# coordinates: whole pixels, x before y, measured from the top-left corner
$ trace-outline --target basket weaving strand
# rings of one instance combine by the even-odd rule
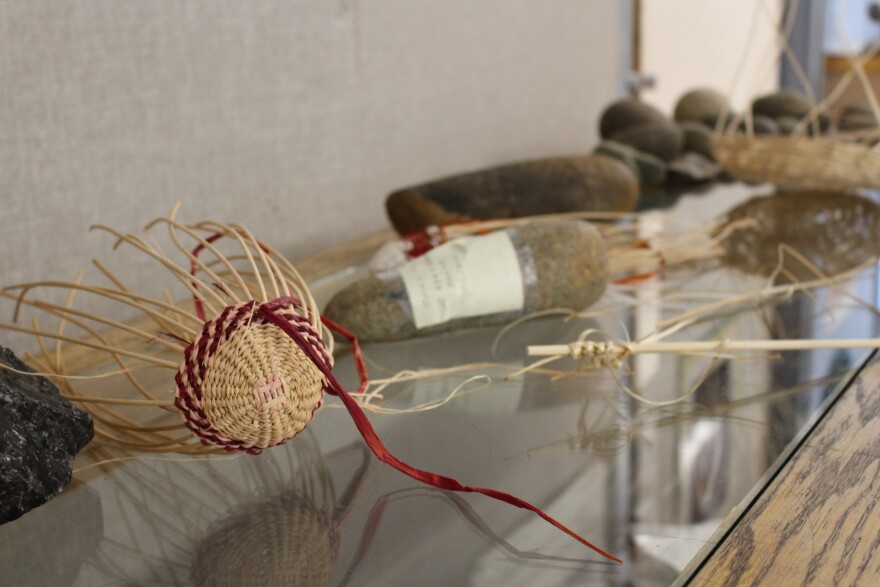
[[[0,323],[0,328],[33,334],[41,346],[41,356],[33,361],[42,370],[57,377],[66,397],[79,403],[95,417],[97,437],[111,447],[135,450],[192,453],[224,451],[256,453],[294,438],[310,423],[326,392],[340,399],[372,452],[381,461],[423,483],[446,490],[479,493],[532,512],[606,558],[621,562],[534,506],[514,496],[492,489],[463,485],[455,479],[418,469],[396,458],[383,444],[357,400],[343,387],[333,374],[333,328],[352,342],[363,392],[369,382],[355,337],[321,316],[304,280],[288,260],[258,240],[243,226],[204,222],[186,227],[175,221],[176,207],[170,217],[151,222],[145,230],[162,223],[167,224],[171,241],[191,265],[187,271],[145,239],[101,226],[119,239],[159,262],[193,298],[195,314],[169,300],[175,299],[166,289],[166,302],[132,292],[99,263],[98,268],[113,284],[113,288],[54,281],[27,284],[4,289],[5,297],[59,319],[56,331],[43,330],[35,317],[32,328]],[[92,352],[101,351],[120,368],[116,374],[126,377],[136,397],[92,396],[74,386],[59,351],[62,341],[78,344]],[[106,303],[122,304],[140,309],[153,325],[135,328],[71,307],[76,292],[86,292]],[[174,371],[174,400],[166,400],[151,393],[135,372],[140,368],[164,371],[166,384],[169,371]],[[60,288],[69,291],[66,305],[50,304],[28,297],[34,288]],[[93,338],[85,340],[63,333],[66,323],[76,325]],[[225,256],[215,243],[222,238],[238,247],[235,255]],[[181,233],[196,241],[193,249],[182,244]],[[44,339],[56,340],[55,354],[45,346]],[[99,324],[116,330],[108,335],[99,331]],[[200,251],[214,257],[202,261]],[[123,408],[139,409],[127,414]]]

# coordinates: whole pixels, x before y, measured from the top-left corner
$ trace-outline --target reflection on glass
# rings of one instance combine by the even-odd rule
[[[731,222],[747,219],[753,220],[752,225],[737,230],[725,241],[726,261],[736,268],[752,274],[765,275],[776,269],[780,261],[780,246],[784,245],[793,251],[783,260],[782,278],[805,280],[817,279],[816,269],[828,277],[855,268],[880,252],[880,206],[864,196],[845,193],[809,191],[788,191],[775,194],[752,198],[729,211],[728,216]],[[813,268],[807,266],[794,255],[801,255],[812,264]]]
[[[480,499],[429,490],[388,467],[372,467],[365,477],[363,443],[344,411],[328,406],[301,437],[259,456],[207,461],[142,459],[114,464],[46,506],[61,523],[66,518],[83,524],[84,543],[90,528],[73,506],[88,490],[98,497],[103,522],[98,543],[67,551],[47,542],[50,557],[74,572],[53,576],[79,584],[268,584],[445,585],[666,585],[680,577],[733,516],[852,368],[860,364],[868,351],[802,351],[735,359],[677,355],[634,357],[617,373],[623,383],[656,402],[679,397],[706,376],[695,393],[682,403],[660,408],[644,405],[626,396],[606,370],[559,377],[534,372],[506,381],[505,376],[526,363],[525,345],[567,343],[588,327],[636,339],[657,330],[659,323],[718,296],[761,288],[777,264],[779,239],[756,246],[762,235],[744,236],[729,252],[730,264],[710,263],[650,279],[619,294],[638,303],[587,319],[551,318],[527,322],[505,334],[492,352],[499,328],[480,329],[364,347],[373,377],[383,377],[404,369],[427,370],[480,361],[506,365],[399,384],[387,390],[384,406],[404,409],[441,398],[477,372],[492,378],[433,412],[369,415],[388,448],[410,463],[477,485],[508,491],[530,501],[592,541],[624,558],[624,565],[607,564],[530,513]],[[869,338],[877,335],[877,272],[869,267],[841,283],[702,320],[675,334],[670,340],[797,338]],[[756,199],[731,213],[752,209],[765,225],[803,241],[785,241],[824,272],[858,265],[876,248],[874,204],[853,200],[855,236],[809,238],[808,224],[796,230],[767,210],[783,205],[822,221],[819,230],[835,233],[850,213],[829,211],[827,200],[803,194]],[[681,194],[673,211],[689,220],[706,221],[767,189],[727,183],[700,194]],[[16,522],[14,539],[39,543],[38,511]],[[352,360],[342,352],[335,371],[344,383],[357,380]],[[16,561],[4,559],[0,554],[0,578],[21,577]],[[785,265],[790,279],[804,277],[794,265]],[[568,373],[576,364],[570,358],[556,367]],[[763,257],[738,260],[757,246]]]

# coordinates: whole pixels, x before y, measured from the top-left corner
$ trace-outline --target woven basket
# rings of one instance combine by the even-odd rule
[[[724,134],[713,138],[713,151],[719,164],[735,177],[752,182],[767,182],[798,189],[843,190],[871,187],[880,187],[880,153],[867,145],[845,142],[839,139],[826,137],[753,136]]]
[[[819,271],[829,276],[854,268],[880,252],[880,206],[866,198],[852,194],[815,191],[794,191],[753,198],[729,211],[727,215],[728,222],[737,222],[747,218],[753,221],[751,226],[735,230],[723,243],[725,250],[725,262],[751,274],[766,275],[779,265],[779,245],[787,245],[810,261]],[[789,276],[801,280],[814,279],[818,276],[801,262],[789,255],[785,259],[784,267]]]

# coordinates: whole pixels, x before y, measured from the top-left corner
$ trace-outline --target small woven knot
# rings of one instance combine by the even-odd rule
[[[580,362],[582,366],[588,369],[613,368],[618,368],[622,366],[623,362],[630,353],[628,347],[612,341],[601,341],[583,340],[570,343],[569,345],[571,356]]]
[[[295,311],[287,299],[264,303],[252,301],[228,307],[204,325],[200,336],[186,348],[183,361],[176,377],[177,388],[175,404],[183,416],[186,426],[206,444],[223,447],[227,450],[255,453],[289,440],[305,428],[321,404],[327,384],[323,371],[309,356],[314,355],[327,366],[332,366],[332,358],[309,320]],[[277,320],[293,330],[309,349],[305,349],[277,324]]]

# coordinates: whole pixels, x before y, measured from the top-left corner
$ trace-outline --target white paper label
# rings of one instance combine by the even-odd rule
[[[460,318],[520,310],[524,307],[524,286],[519,262],[515,248],[506,232],[498,232],[489,235],[457,238],[401,266],[399,270],[411,304],[416,328],[423,328]]]

